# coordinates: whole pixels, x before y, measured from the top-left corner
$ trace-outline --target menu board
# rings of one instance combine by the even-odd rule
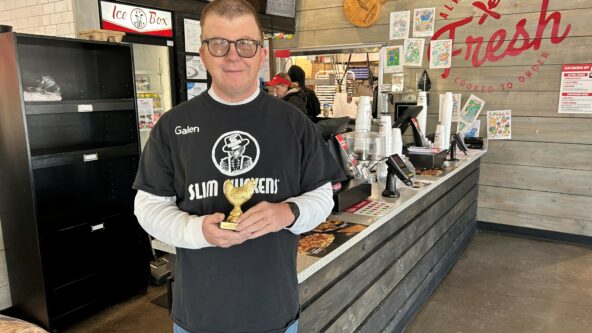
[[[561,80],[560,95],[558,113],[592,113],[592,64],[571,64],[562,66]]]

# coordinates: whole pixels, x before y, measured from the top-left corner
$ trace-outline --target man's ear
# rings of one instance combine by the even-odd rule
[[[261,67],[264,67],[266,60],[267,62],[268,56],[268,49],[266,48],[264,48],[264,44],[262,44],[261,47],[261,64],[260,62]]]

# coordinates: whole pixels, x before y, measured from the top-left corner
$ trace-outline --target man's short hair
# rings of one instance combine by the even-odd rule
[[[260,41],[263,41],[263,31],[258,14],[254,7],[248,2],[244,0],[216,0],[209,3],[202,11],[200,19],[200,23],[202,31],[206,20],[208,16],[214,14],[230,20],[243,16],[252,16],[255,20],[260,33]]]

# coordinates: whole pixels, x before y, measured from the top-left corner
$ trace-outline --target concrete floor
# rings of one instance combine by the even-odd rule
[[[407,333],[452,332],[456,333],[483,332],[592,332],[592,248],[481,232],[476,235],[456,265],[407,328]],[[172,333],[172,323],[168,316],[168,311],[149,302],[166,291],[163,287],[151,287],[148,292],[105,311],[62,332],[67,333],[99,333],[108,332],[129,333],[134,332],[153,333]]]
[[[571,332],[592,332],[592,248],[488,233],[478,233],[452,270],[407,328],[406,333],[453,332]]]

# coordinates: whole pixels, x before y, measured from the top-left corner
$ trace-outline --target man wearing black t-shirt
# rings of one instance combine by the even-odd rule
[[[266,50],[261,48],[263,35],[255,10],[245,0],[215,0],[206,6],[201,16],[202,29],[200,55],[213,81],[209,90],[165,113],[153,129],[144,150],[134,186],[138,191],[135,202],[135,213],[144,229],[153,236],[176,247],[177,254],[171,316],[174,322],[174,332],[296,332],[299,309],[296,265],[297,235],[312,229],[326,218],[333,206],[330,181],[343,178],[342,172],[323,143],[312,122],[292,105],[259,91],[258,72],[266,58]],[[223,183],[229,179],[237,187],[250,179],[255,179],[255,192],[251,199],[241,206],[245,213],[239,217],[237,231],[221,230],[219,224],[233,207],[223,194]]]

